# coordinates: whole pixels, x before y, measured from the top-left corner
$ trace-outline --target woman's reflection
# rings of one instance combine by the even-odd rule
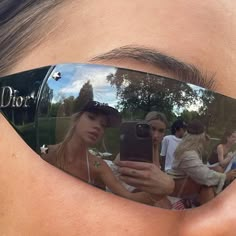
[[[115,109],[105,104],[94,101],[90,101],[84,106],[80,112],[76,113],[72,116],[72,124],[65,137],[61,143],[53,145],[49,145],[47,153],[43,155],[44,159],[51,164],[72,175],[102,189],[109,188],[114,193],[121,196],[137,201],[152,205],[154,204],[153,195],[152,197],[147,193],[143,192],[135,193],[131,193],[124,188],[116,178],[106,163],[100,158],[90,153],[89,148],[97,143],[102,138],[106,128],[109,127],[115,127],[119,126],[121,119],[119,112]]]

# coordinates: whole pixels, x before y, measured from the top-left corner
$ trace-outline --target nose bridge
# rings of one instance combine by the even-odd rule
[[[164,133],[158,130],[156,130],[156,134],[155,137],[159,139],[162,139],[164,135]]]
[[[153,130],[152,133],[153,137],[156,138],[160,135],[159,134],[158,130]]]
[[[163,133],[159,131],[157,131],[157,133],[158,137],[162,137],[163,135]]]

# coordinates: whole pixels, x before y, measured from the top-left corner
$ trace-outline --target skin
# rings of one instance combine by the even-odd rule
[[[151,208],[104,193],[80,182],[43,162],[25,144],[7,123],[4,118],[0,115],[0,128],[4,136],[0,143],[0,154],[2,163],[0,167],[1,179],[1,189],[5,194],[0,194],[1,202],[4,202],[4,209],[1,208],[0,233],[5,235],[14,234],[32,235],[37,230],[38,235],[79,235],[108,234],[115,231],[116,235],[137,235],[150,234],[191,236],[198,235],[234,235],[236,230],[234,224],[236,218],[235,209],[236,186],[233,182],[225,191],[213,200],[201,207],[185,212],[174,212]],[[192,0],[165,1],[159,0],[137,0],[134,4],[125,0],[115,1],[110,1],[108,6],[106,0],[92,1],[76,1],[63,7],[55,14],[58,19],[62,19],[53,34],[49,35],[39,46],[27,53],[9,73],[62,62],[88,62],[94,57],[100,54],[125,45],[137,45],[152,48],[196,66],[204,73],[215,76],[215,83],[214,90],[235,98],[236,79],[236,26],[236,2],[232,0],[227,1],[219,0],[196,1]],[[127,58],[118,60],[96,61],[101,63],[141,70],[177,78],[174,74],[148,64]],[[80,201],[84,203],[78,205]]]
[[[164,135],[166,127],[165,123],[159,120],[153,120],[148,123],[151,127],[152,136],[154,145],[153,146],[153,163],[149,163],[130,161],[120,161],[120,157],[119,153],[114,161],[117,166],[119,166],[118,170],[120,174],[119,178],[124,182],[144,192],[147,192],[154,195],[164,196],[168,195],[172,193],[174,189],[174,182],[172,178],[161,171],[160,167],[159,156],[159,146],[162,139]],[[163,128],[164,132],[157,131]]]
[[[175,179],[175,191],[171,194],[174,196],[184,196],[198,195],[198,200],[201,205],[202,205],[211,200],[215,197],[215,192],[214,187],[216,186],[208,185],[203,185],[198,179],[196,174],[197,170],[200,176],[202,174],[200,170],[195,168],[194,170],[193,167],[193,163],[192,166],[188,168],[185,167],[188,177],[183,179]],[[236,176],[236,171],[234,170],[225,173],[226,181],[232,181]],[[199,146],[202,144],[203,147],[205,147],[209,144],[209,140],[207,136],[204,133],[205,140],[201,139],[199,142]],[[186,152],[183,152],[180,157],[183,161],[180,165],[184,166],[183,162],[187,163],[185,159],[184,154]],[[184,139],[182,143],[180,143],[178,147],[182,147],[183,146],[186,139]],[[190,173],[194,171],[195,171],[195,176],[190,174]],[[209,169],[206,165],[202,168]],[[194,158],[200,158],[199,154]],[[201,162],[202,164],[202,159]]]
[[[153,144],[156,145],[160,144],[163,138],[165,133],[166,127],[165,123],[159,120],[151,120],[149,123],[149,124],[151,127],[152,132],[152,136]]]
[[[36,48],[25,56],[11,72],[22,71],[43,65],[66,62],[87,62],[96,56],[105,52],[127,45],[137,45],[155,49],[166,54],[195,65],[204,73],[206,73],[210,76],[215,74],[215,90],[224,94],[235,97],[236,81],[231,79],[236,77],[235,65],[236,61],[234,56],[236,52],[235,40],[236,32],[234,32],[236,21],[236,16],[233,11],[236,4],[233,0],[226,2],[222,0],[214,1],[210,0],[200,3],[193,0],[189,1],[184,0],[174,1],[148,0],[148,3],[141,0],[136,1],[136,8],[132,3],[128,3],[124,0],[111,2],[108,9],[106,0],[97,1],[93,0],[89,2],[83,1],[80,3],[74,2],[68,5],[65,4],[57,14],[57,18],[64,19],[53,33]],[[111,64],[130,68],[158,73],[173,77],[172,74],[147,64],[134,61],[125,58],[118,61],[103,61],[99,63]],[[142,14],[137,18],[137,9],[142,9]],[[81,45],[86,45],[86,47],[81,47]],[[86,27],[83,26],[86,21]]]
[[[91,179],[92,184],[100,188],[105,190],[105,187],[109,188],[111,192],[120,196],[150,205],[154,205],[156,201],[155,199],[159,200],[160,196],[152,195],[142,192],[132,193],[126,190],[120,183],[113,174],[111,170],[107,164],[100,158],[96,156],[89,153],[88,148],[92,145],[96,144],[102,137],[104,133],[107,126],[107,117],[101,114],[96,114],[89,112],[83,112],[75,122],[75,129],[73,134],[70,140],[66,145],[65,152],[65,158],[63,170],[68,173],[86,182],[89,182],[89,176]],[[54,166],[58,167],[56,158],[58,145],[50,145],[47,154],[42,156],[45,160]],[[88,173],[88,167],[87,162],[86,155],[88,155],[89,166],[90,172],[90,176]]]
[[[93,145],[99,141],[102,137],[105,131],[105,127],[107,126],[107,118],[103,115],[97,115],[87,112],[83,112],[75,122],[75,127],[74,132],[71,139],[67,144],[65,158],[64,170],[68,173],[81,179],[88,183],[88,174],[86,158],[87,149],[91,145]],[[104,188],[104,184],[100,176],[102,174],[101,167],[101,162],[98,158],[93,155],[89,154],[89,161],[91,169],[91,177],[94,181],[95,185],[101,187],[99,188]],[[54,145],[49,145],[48,153],[42,156],[46,161],[55,166],[57,166],[56,153],[58,149],[58,144]],[[95,163],[99,163],[100,169],[96,168]],[[105,173],[107,168],[105,167]]]
[[[105,131],[105,129],[107,125],[107,121],[105,116],[101,115],[96,115],[92,113],[86,112],[84,112],[78,120],[76,127],[75,136],[81,140],[88,145],[92,145],[98,142],[102,137]]]
[[[228,137],[227,138],[227,143],[218,145],[216,150],[218,155],[218,160],[220,165],[215,167],[216,170],[220,172],[224,172],[225,168],[227,168],[227,167],[230,162],[234,157],[235,152],[228,152],[235,143],[236,139],[236,132],[234,132]]]
[[[166,130],[166,126],[165,123],[160,120],[152,120],[148,122],[151,127],[152,136],[153,148],[153,163],[160,167],[160,157],[159,152],[160,154],[159,147],[159,146],[164,136]]]
[[[178,138],[182,138],[184,135],[186,131],[186,129],[182,128],[181,128],[177,130],[175,134],[176,137]]]
[[[232,152],[230,153],[228,153],[231,147],[235,144],[236,138],[236,132],[234,132],[228,137],[227,138],[227,142],[226,144],[222,144],[218,145],[217,149],[218,157],[219,162],[222,167],[226,167],[228,163],[232,160],[233,156],[234,156]],[[225,155],[227,152],[228,154],[225,158]]]

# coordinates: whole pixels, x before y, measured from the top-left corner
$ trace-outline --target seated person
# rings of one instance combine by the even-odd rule
[[[178,145],[181,141],[186,131],[186,123],[182,120],[178,119],[172,124],[171,129],[171,135],[168,135],[163,138],[161,148],[161,159],[164,164],[164,170],[166,171],[172,167],[172,163],[174,158],[174,153]]]
[[[224,185],[226,180],[230,180],[236,176],[236,171],[231,171],[226,174],[217,172],[208,168],[202,161],[202,157],[206,146],[208,142],[209,138],[205,133],[203,124],[198,120],[194,120],[190,122],[187,128],[187,134],[184,136],[182,141],[177,148],[175,152],[175,158],[172,165],[172,169],[167,172],[172,175],[175,180],[175,191],[173,192],[173,196],[188,198],[197,197],[198,203],[203,204],[208,201],[215,197],[215,195],[221,191]]]
[[[48,146],[48,152],[43,157],[46,161],[60,169],[88,183],[103,189],[107,186],[113,193],[133,200],[152,205],[155,203],[154,197],[147,193],[142,192],[136,193],[131,193],[124,188],[115,177],[106,163],[98,157],[89,153],[88,148],[98,142],[102,137],[106,127],[119,126],[121,118],[117,110],[104,104],[93,101],[89,101],[84,107],[81,112],[79,112],[73,115],[73,122],[63,141],[59,144]]]
[[[232,147],[236,142],[236,130],[234,129],[227,129],[224,134],[222,138],[220,143],[215,146],[215,148],[213,148],[211,155],[208,161],[209,163],[212,167],[211,168],[215,170],[220,172],[224,172],[227,167],[232,160],[234,156],[234,154],[235,153],[231,152]]]

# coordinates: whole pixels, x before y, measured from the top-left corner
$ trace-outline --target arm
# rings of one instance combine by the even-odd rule
[[[160,155],[163,157],[165,157],[167,152],[168,144],[168,142],[167,137],[164,137],[161,143],[161,151]]]
[[[5,213],[0,215],[0,235],[81,235],[108,234],[115,231],[117,235],[143,235],[144,233],[155,236],[157,232],[164,236],[169,235],[169,224],[175,229],[175,233],[178,234],[180,227],[180,221],[185,213],[183,212],[173,212],[151,207],[126,200],[104,192],[85,183],[61,171],[39,158],[24,142],[9,125],[4,118],[0,114],[0,128],[2,132],[2,136],[0,144],[0,181],[1,185],[0,198],[0,211]]]
[[[118,195],[129,199],[132,200],[147,204],[152,205],[154,204],[156,200],[159,200],[159,198],[155,198],[149,194],[150,193],[140,192],[129,192],[119,181],[112,172],[109,166],[103,160],[99,159],[99,161],[101,164],[101,166],[97,169],[99,173],[99,175],[104,183],[111,191],[113,193]]]
[[[236,175],[236,171],[233,171],[228,174],[221,173],[210,169],[201,161],[197,153],[195,152],[185,152],[183,155],[179,168],[185,172],[191,179],[198,183],[202,185],[211,186],[217,186],[217,194],[220,190],[221,191],[226,179],[229,179]]]
[[[162,196],[168,195],[172,193],[174,189],[175,185],[173,179],[168,175],[160,170],[155,164],[149,163],[138,162],[128,161],[120,161],[115,163],[120,167],[119,169],[120,175],[121,173],[120,179],[126,183],[139,189],[142,191],[147,192],[151,194]]]
[[[190,210],[186,216],[183,220],[183,224],[181,228],[180,236],[184,235],[187,236],[197,236],[201,235],[208,236],[218,236],[222,235],[227,236],[234,236],[236,228],[235,225],[236,215],[234,209],[236,209],[236,204],[235,200],[236,194],[236,182],[231,183],[225,190],[214,198],[214,199],[200,207],[193,209],[195,210]],[[193,222],[192,224],[189,222]]]
[[[166,236],[170,235],[177,236],[197,236],[201,234],[205,236],[218,236],[223,235],[228,236],[233,235],[236,229],[235,224],[236,217],[235,213],[232,209],[236,208],[235,196],[236,190],[236,183],[232,183],[225,191],[209,203],[203,206],[193,210],[183,211],[172,211],[164,210],[129,201],[104,192],[85,183],[57,169],[45,162],[34,153],[23,141],[9,125],[4,118],[0,114],[0,127],[3,137],[0,143],[0,181],[1,185],[0,198],[0,211],[5,213],[0,215],[0,235],[83,235],[108,234],[115,231],[116,235],[157,235]]]
[[[223,146],[221,144],[217,146],[217,148],[218,160],[220,164],[223,168],[227,167],[227,166],[232,159],[233,157],[233,155],[228,155],[225,159],[224,154]]]
[[[165,162],[166,156],[168,145],[168,141],[166,137],[164,137],[161,144],[161,148],[160,159],[160,163],[163,170],[165,170]]]

